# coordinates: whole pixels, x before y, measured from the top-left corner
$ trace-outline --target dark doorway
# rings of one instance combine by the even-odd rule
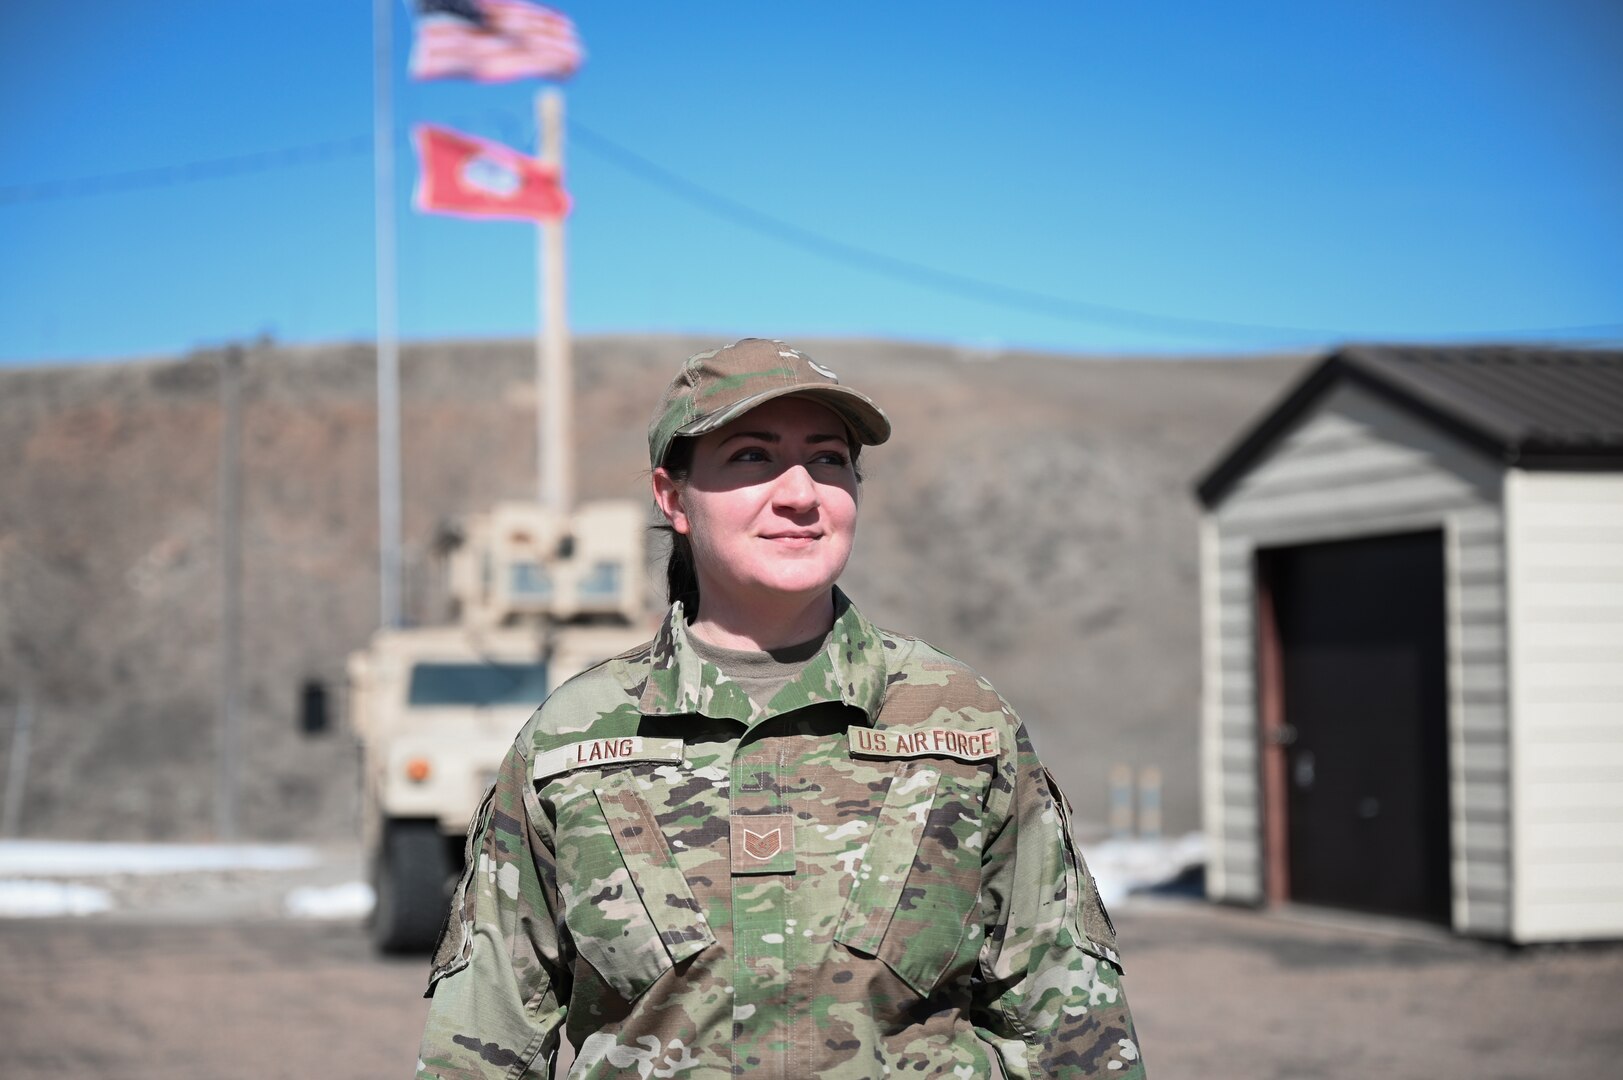
[[[1447,922],[1450,917],[1444,570],[1441,533],[1424,533],[1269,550],[1259,553],[1259,664],[1264,750],[1263,773],[1272,897]]]

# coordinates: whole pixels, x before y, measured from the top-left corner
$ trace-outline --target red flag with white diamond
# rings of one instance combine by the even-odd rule
[[[420,169],[415,204],[419,211],[473,217],[525,220],[559,220],[569,212],[570,201],[556,169],[504,145],[432,125],[417,125],[413,133]]]

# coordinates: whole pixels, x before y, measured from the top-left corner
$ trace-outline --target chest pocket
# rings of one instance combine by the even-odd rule
[[[578,952],[625,1001],[635,1001],[672,965],[694,956],[716,940],[672,854],[652,810],[626,769],[574,778],[571,795],[558,803],[557,867],[565,918]]]
[[[899,764],[887,790],[886,798],[834,937],[853,951],[878,957],[914,990],[924,996],[935,986],[962,946],[968,918],[978,898],[984,832],[981,802],[988,778],[980,768],[960,777],[937,761],[919,760]]]

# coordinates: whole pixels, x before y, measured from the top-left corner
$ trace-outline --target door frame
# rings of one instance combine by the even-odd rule
[[[1295,549],[1348,542],[1375,541],[1431,534],[1439,537],[1443,562],[1443,648],[1444,712],[1443,779],[1449,786],[1443,794],[1444,830],[1448,836],[1449,892],[1453,894],[1454,796],[1452,785],[1454,745],[1448,731],[1453,672],[1449,669],[1452,630],[1448,614],[1449,592],[1452,587],[1449,528],[1442,522],[1387,532],[1286,541],[1252,549],[1257,737],[1257,774],[1261,849],[1262,899],[1265,906],[1275,906],[1291,902],[1290,826],[1287,751],[1295,740],[1296,730],[1286,722],[1283,645],[1276,604],[1275,555]],[[1450,915],[1444,925],[1454,926],[1454,918]]]
[[[1269,549],[1257,549],[1254,554],[1258,743],[1258,776],[1261,806],[1263,900],[1269,907],[1285,903],[1290,900],[1289,828],[1286,753],[1289,737],[1284,717],[1283,655],[1274,596],[1274,577]]]

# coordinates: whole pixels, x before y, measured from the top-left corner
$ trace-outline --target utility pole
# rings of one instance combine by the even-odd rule
[[[220,707],[216,801],[216,836],[221,841],[236,839],[240,768],[239,764],[241,719],[239,706],[241,581],[241,462],[241,348],[234,344],[226,349],[221,359],[220,384],[222,418],[219,487],[221,554],[221,628]]]
[[[540,324],[537,333],[537,434],[539,501],[562,521],[572,509],[574,497],[572,486],[572,372],[566,306],[566,270],[564,221],[562,216],[540,223],[538,279]],[[549,88],[538,95],[539,159],[562,174],[564,109],[562,92]]]
[[[0,807],[0,838],[14,838],[20,835],[21,819],[26,783],[34,707],[31,681],[25,671],[21,677],[18,697],[15,707],[15,721],[12,736],[3,807]]]
[[[373,121],[376,317],[380,625],[386,628],[398,626],[401,620],[401,500],[399,366],[397,351],[394,180],[394,137],[392,102],[392,6],[397,0],[374,0],[374,108]]]

